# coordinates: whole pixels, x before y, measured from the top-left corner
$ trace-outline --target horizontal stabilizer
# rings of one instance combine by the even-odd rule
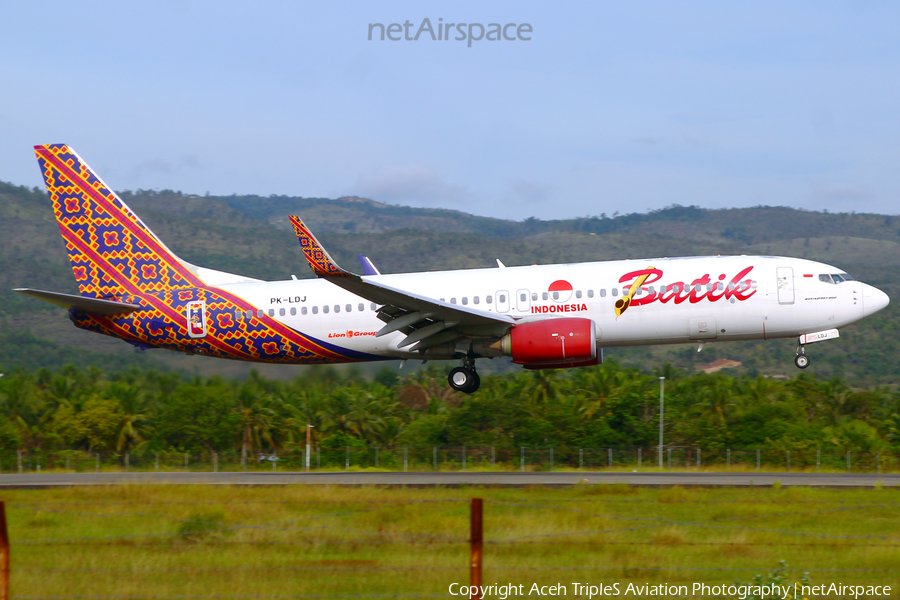
[[[69,309],[77,309],[86,313],[104,315],[128,314],[140,309],[140,305],[62,293],[38,290],[27,288],[18,288],[13,290],[57,305]]]

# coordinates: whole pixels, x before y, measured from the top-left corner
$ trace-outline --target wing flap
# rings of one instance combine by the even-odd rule
[[[77,295],[26,288],[17,288],[13,290],[51,303],[69,309],[76,309],[90,314],[107,315],[128,314],[140,309],[140,305],[96,298],[91,298]]]
[[[461,338],[467,335],[484,336],[499,336],[505,333],[516,321],[510,316],[452,304],[422,295],[388,286],[367,276],[357,275],[343,269],[334,261],[298,216],[289,217],[308,263],[315,274],[348,291],[384,307],[377,316],[388,324],[379,334],[383,335],[419,323],[424,324],[413,330],[413,334],[439,322],[452,323],[451,329]],[[416,348],[430,347],[431,337],[438,335],[449,340],[449,335],[444,334],[445,328],[432,327],[427,335],[419,334],[408,343],[418,342]],[[394,319],[402,319],[402,323],[392,326]]]

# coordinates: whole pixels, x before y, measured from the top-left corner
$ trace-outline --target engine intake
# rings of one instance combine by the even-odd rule
[[[558,367],[582,366],[576,363],[589,364],[597,358],[596,327],[593,320],[584,318],[558,318],[523,323],[515,326],[501,340],[500,346],[503,353],[512,357],[514,363],[532,366],[554,365]]]

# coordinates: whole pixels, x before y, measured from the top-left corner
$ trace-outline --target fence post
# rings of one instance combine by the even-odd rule
[[[817,455],[816,466],[818,472],[820,469],[820,448],[817,448]]]
[[[881,452],[877,453],[877,473],[881,473]]]
[[[70,456],[67,455],[66,458],[66,471],[69,471],[70,469]]]
[[[20,474],[23,472],[22,455],[21,451],[17,451],[17,457],[18,473]]]
[[[520,452],[520,471],[523,472],[525,471],[525,448],[526,447],[522,446]]]
[[[404,459],[403,468],[404,472],[407,472],[408,468],[408,450],[405,446],[404,449]]]
[[[379,465],[379,449],[376,445],[375,450],[375,467],[377,468]]]
[[[758,448],[756,451],[756,470],[759,471],[760,469],[760,451]]]
[[[495,466],[495,448],[492,444],[491,449],[491,467],[494,468]]]
[[[701,448],[697,448],[697,469],[701,468],[702,464],[701,457]]]
[[[790,472],[790,450],[786,450],[786,459],[787,471]]]
[[[583,468],[583,448],[580,448],[579,451],[579,467],[580,469]]]
[[[99,453],[95,453],[96,467],[96,472],[100,473],[100,460]]]
[[[433,471],[437,471],[437,451],[436,446],[433,446]]]
[[[613,461],[613,453],[612,448],[608,448],[608,467],[612,469]]]
[[[851,454],[849,450],[848,450],[846,454],[847,472],[851,472]]]
[[[483,499],[479,498],[472,498],[470,508],[470,599],[481,599],[482,569],[483,545]]]
[[[727,458],[727,462],[726,465],[729,469],[731,465],[731,452],[729,447],[726,451]]]
[[[189,460],[189,454],[187,453],[185,453],[184,458],[184,466],[186,472],[188,470]]]
[[[552,472],[554,469],[554,451],[552,447],[550,449],[550,471]]]
[[[642,466],[642,448],[638,448],[638,468],[641,468]]]
[[[316,469],[320,471],[320,447],[316,445],[316,453],[317,457],[316,462]]]
[[[0,501],[0,600],[7,600],[9,597],[9,573],[10,551],[4,501]]]
[[[214,472],[218,472],[218,454],[217,452],[213,454],[213,468]]]
[[[462,447],[462,470],[465,471],[466,469],[466,448],[464,444]]]
[[[668,469],[671,469],[672,465],[672,450],[670,447],[667,451],[668,455]]]
[[[126,453],[125,458],[125,462],[126,472],[130,472],[130,453]]]
[[[346,451],[345,468],[349,470],[350,462],[350,447],[348,446],[346,447]]]
[[[157,453],[155,453],[155,470],[158,471],[159,469],[159,454]]]
[[[246,471],[247,469],[247,454],[246,447],[242,447],[241,455],[241,459],[242,469]]]

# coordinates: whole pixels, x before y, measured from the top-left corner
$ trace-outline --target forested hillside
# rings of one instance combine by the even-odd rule
[[[779,207],[713,210],[677,206],[645,214],[603,214],[572,220],[514,222],[474,216],[455,211],[389,206],[361,198],[327,199],[240,196],[198,197],[169,191],[121,193],[124,199],[175,252],[192,263],[265,279],[311,276],[286,219],[288,214],[301,214],[340,263],[355,268],[357,254],[368,254],[383,272],[492,267],[498,257],[507,265],[705,254],[775,254],[805,257],[832,263],[900,300],[900,219],[891,216],[808,212]],[[249,365],[155,351],[135,354],[129,345],[72,328],[63,310],[9,291],[15,287],[34,287],[66,292],[77,291],[45,191],[0,183],[0,369],[56,367],[69,363],[100,365],[113,370],[136,366],[197,372],[246,375]],[[888,309],[843,332],[841,339],[810,346],[813,373],[826,378],[837,375],[858,386],[897,382],[900,318],[896,300]],[[607,356],[649,370],[667,360],[687,370],[721,357],[743,362],[737,374],[795,375],[792,340],[778,341],[708,345],[700,355],[693,346],[607,350]],[[260,367],[270,377],[291,377],[299,367]],[[500,368],[495,360],[488,370]]]

